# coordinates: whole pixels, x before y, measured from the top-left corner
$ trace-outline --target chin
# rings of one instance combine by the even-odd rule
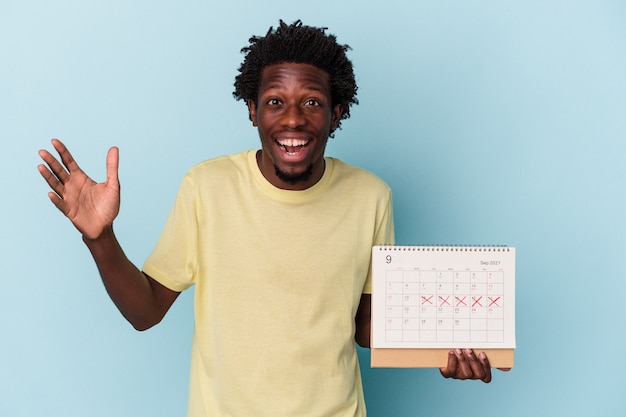
[[[278,166],[274,165],[276,175],[281,181],[290,185],[295,185],[301,182],[305,182],[309,180],[312,174],[313,169],[313,165],[311,163],[304,172],[296,173],[291,172],[289,173],[281,170]]]

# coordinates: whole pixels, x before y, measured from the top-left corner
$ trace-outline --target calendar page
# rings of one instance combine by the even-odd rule
[[[515,349],[515,249],[507,247],[417,246],[387,246],[374,246],[372,254],[373,282],[372,305],[372,348],[447,348],[504,349]]]

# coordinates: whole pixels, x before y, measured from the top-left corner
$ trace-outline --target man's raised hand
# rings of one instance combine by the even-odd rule
[[[106,179],[104,183],[96,183],[82,171],[63,143],[54,138],[51,143],[60,156],[60,162],[52,154],[45,150],[40,150],[39,154],[45,163],[38,166],[38,170],[52,190],[48,194],[51,201],[74,225],[83,235],[87,239],[96,239],[108,228],[110,228],[119,211],[120,203],[120,187],[118,175],[119,152],[117,147],[109,149],[106,160]]]

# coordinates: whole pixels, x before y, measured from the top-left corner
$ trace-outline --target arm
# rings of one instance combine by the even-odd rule
[[[371,328],[371,294],[362,294],[355,318],[356,331],[355,332],[355,339],[359,346],[366,348],[370,348]]]
[[[91,252],[97,266],[106,290],[120,312],[137,330],[145,330],[160,322],[180,293],[169,289],[142,272],[128,260],[117,240],[112,228],[108,228],[99,238],[91,240],[83,237],[84,241]]]
[[[41,150],[39,154],[46,164],[37,166],[39,171],[52,190],[48,195],[53,204],[67,217],[80,232],[96,263],[106,289],[112,299],[125,318],[138,330],[144,330],[159,322],[177,297],[179,293],[168,289],[144,274],[127,259],[114,234],[112,224],[119,211],[120,197],[120,188],[118,176],[118,165],[119,157],[117,148],[110,148],[106,159],[107,175],[105,183],[96,183],[81,170],[66,147],[59,141],[55,139],[51,142],[61,158],[61,163],[47,151]]]

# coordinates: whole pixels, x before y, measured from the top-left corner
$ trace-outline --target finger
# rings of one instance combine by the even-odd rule
[[[65,183],[69,177],[69,174],[57,159],[51,154],[45,150],[40,150],[39,155],[43,161],[47,164],[50,174],[55,176],[58,181]],[[40,168],[40,172],[43,174]]]
[[[66,147],[61,141],[57,139],[53,139],[52,142],[54,148],[58,152],[64,165],[70,173],[80,170],[78,165],[69,151]]]
[[[485,369],[484,371],[483,362],[479,361],[472,349],[465,349],[463,352],[464,356],[467,360],[472,373],[472,379],[481,379],[485,378],[486,374]],[[483,351],[483,355],[486,361],[486,356]]]
[[[486,354],[483,352],[481,352],[478,357],[480,363],[483,371],[484,375],[481,379],[484,383],[489,383],[492,379],[491,367],[488,359]]]
[[[67,206],[64,200],[58,195],[54,192],[50,192],[49,191],[48,196],[50,200],[55,206],[55,207],[65,215],[67,216],[66,208]]]
[[[454,352],[458,362],[457,371],[458,371],[457,376],[460,379],[474,379],[474,373],[471,365],[470,364],[470,360],[464,351],[460,349],[455,349]],[[471,354],[473,355],[473,351]]]
[[[457,367],[457,359],[453,351],[448,352],[448,360],[447,367],[445,368],[440,368],[440,372],[443,377],[448,378],[452,377],[456,371]]]
[[[117,147],[113,147],[108,150],[106,161],[106,184],[115,188],[119,189],[119,179],[118,175],[119,161],[119,150]]]
[[[58,195],[62,195],[64,189],[63,185],[56,175],[51,172],[49,168],[48,168],[42,164],[38,165],[38,170],[44,179],[53,191]]]

